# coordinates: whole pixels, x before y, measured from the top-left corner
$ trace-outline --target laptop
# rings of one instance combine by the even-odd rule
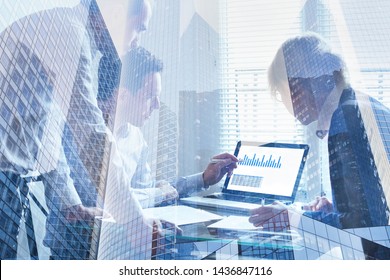
[[[262,205],[271,203],[277,200],[287,204],[293,203],[295,198],[309,150],[309,146],[305,144],[277,143],[264,143],[239,141],[236,146],[234,154],[239,160],[237,167],[233,172],[232,176],[226,178],[221,192],[211,194],[204,196],[196,196],[183,198],[179,200],[183,204],[194,206],[200,206],[233,212],[240,211],[245,213]]]

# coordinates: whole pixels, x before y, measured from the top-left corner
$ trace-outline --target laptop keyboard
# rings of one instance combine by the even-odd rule
[[[225,200],[242,202],[251,203],[256,203],[261,204],[261,198],[247,196],[243,196],[231,194],[223,193],[216,193],[218,194],[213,194],[205,197],[209,198],[213,198]]]

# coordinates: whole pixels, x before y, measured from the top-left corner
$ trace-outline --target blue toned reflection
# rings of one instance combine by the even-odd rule
[[[263,1],[233,0],[204,1],[140,0],[106,1],[102,0],[46,1],[2,0],[0,15],[0,259],[64,259],[251,260],[256,259],[299,260],[390,259],[389,192],[390,127],[389,100],[390,48],[386,31],[390,25],[390,1],[377,0],[375,6],[368,0],[340,1],[269,1],[265,10]],[[242,194],[245,190],[256,190],[255,194],[244,197],[257,203],[251,212],[194,204],[185,208],[183,200],[219,194],[223,180],[230,175],[234,188]],[[241,162],[230,154],[238,141],[270,143],[304,143],[311,147],[300,168],[291,161],[298,156],[256,151],[243,153]],[[192,218],[193,209],[212,218],[182,223],[149,213],[166,214],[173,209],[183,209],[182,216]],[[302,174],[287,204],[285,194],[293,173],[299,170]],[[283,203],[269,204],[259,193],[263,189],[278,194]],[[270,185],[256,167],[267,169],[281,185]]]
[[[372,117],[379,113],[383,116],[390,116],[390,111],[375,99],[353,89],[347,80],[346,74],[347,70],[344,62],[339,55],[333,53],[325,41],[318,35],[314,33],[300,35],[286,40],[279,49],[269,68],[269,80],[272,92],[282,94],[281,100],[285,106],[304,126],[316,122],[317,136],[328,144],[329,170],[332,193],[332,200],[325,197],[318,197],[312,202],[304,206],[305,215],[342,229],[385,226],[389,225],[389,203],[385,194],[388,190],[386,168],[388,161],[387,156],[385,163],[379,154],[387,145],[380,132],[381,127],[388,127],[387,122],[378,122]],[[390,258],[388,250],[367,242],[362,242],[364,250],[370,253],[368,258]],[[258,208],[252,215],[251,220],[254,224],[261,225],[266,213],[264,208]],[[349,248],[350,242],[348,233],[341,232],[340,238],[342,243]],[[349,259],[354,254],[348,249],[344,247],[344,253]],[[276,205],[266,206],[276,209]],[[277,206],[283,209],[282,205]]]

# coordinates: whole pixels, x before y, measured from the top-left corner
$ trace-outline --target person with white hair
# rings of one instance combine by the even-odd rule
[[[383,188],[388,185],[384,174],[389,172],[388,168],[389,160],[385,152],[387,148],[383,130],[390,119],[390,110],[375,99],[353,89],[347,79],[347,68],[342,58],[331,50],[330,46],[318,35],[314,33],[308,33],[303,35],[294,37],[285,41],[278,50],[268,70],[269,85],[272,96],[283,103],[289,112],[303,125],[313,124],[317,137],[322,141],[327,141],[329,158],[329,170],[332,193],[332,200],[325,197],[318,197],[312,202],[302,207],[305,215],[342,229],[363,227],[384,226],[389,225],[389,198]],[[249,219],[255,226],[261,226],[273,219],[277,219],[280,214],[289,211],[297,211],[302,215],[302,210],[276,202],[271,205],[267,205],[253,210]]]

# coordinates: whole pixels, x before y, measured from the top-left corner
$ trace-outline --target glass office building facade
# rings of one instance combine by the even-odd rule
[[[138,44],[163,62],[161,96],[147,98],[155,108],[143,126],[121,125],[122,116],[131,115],[142,105],[128,104],[121,96],[123,73],[127,73],[123,57],[129,52],[128,39],[135,22],[131,20],[138,0],[11,1],[5,0],[0,3],[0,260],[28,259],[49,260],[63,259],[86,260],[109,259],[211,259],[215,260],[258,259],[299,260],[390,259],[390,138],[388,106],[390,106],[389,1],[345,0],[256,1],[252,0],[151,0],[152,17]],[[300,206],[324,194],[338,204],[335,213],[360,209],[357,217],[347,217],[338,224],[329,223],[315,214],[292,210],[277,214],[278,222],[270,221],[258,229],[227,230],[210,227],[216,220],[237,215],[248,219],[248,214],[198,207],[214,216],[205,220],[192,221],[199,209],[180,204],[180,199],[163,203],[157,194],[164,184],[179,186],[184,182],[190,186],[181,196],[192,196],[219,191],[225,178],[206,190],[189,182],[204,170],[213,156],[222,153],[233,153],[238,140],[308,144],[310,149],[295,200]],[[272,98],[268,84],[268,69],[282,41],[308,31],[318,33],[343,57],[348,68],[348,79],[355,91],[367,94],[357,98],[357,105],[344,108],[341,124],[351,132],[347,135],[320,139],[316,134],[317,122],[304,126],[292,116],[281,102]],[[151,220],[170,209],[177,206],[190,222],[179,224],[184,233],[177,235],[171,222],[164,224],[161,234],[155,231],[157,223]]]

